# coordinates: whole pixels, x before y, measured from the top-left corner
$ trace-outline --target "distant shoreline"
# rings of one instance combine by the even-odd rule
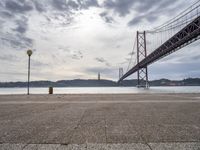
[[[137,85],[137,81],[136,79],[130,80],[126,80],[122,81],[119,85],[116,81],[108,80],[94,80],[90,79],[86,80],[82,79],[77,79],[73,80],[62,80],[54,82],[52,81],[34,81],[30,82],[30,87],[51,87],[49,86],[56,87],[134,87]],[[149,85],[153,87],[156,86],[172,86],[170,87],[177,86],[200,86],[200,78],[186,78],[188,79],[178,80],[161,79],[157,80],[149,81]],[[27,87],[27,82],[0,82],[0,88],[22,88]],[[140,81],[143,82],[145,81]]]
[[[54,88],[105,88],[103,87],[110,88],[108,87],[112,88],[117,87],[115,88],[119,87],[123,87],[121,88],[126,87],[137,87],[135,86],[86,86],[88,87],[84,86],[69,86],[63,87],[59,86],[61,87],[57,86],[58,87],[55,86]],[[199,87],[200,85],[183,85],[171,86],[173,85],[169,86],[165,86],[160,85],[156,86],[149,86],[152,87]],[[23,86],[25,87],[0,87],[0,89],[7,88],[27,88],[27,86]],[[41,87],[37,87],[31,86],[31,88],[49,88],[49,86]]]

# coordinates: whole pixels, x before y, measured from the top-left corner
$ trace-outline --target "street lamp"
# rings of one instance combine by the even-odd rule
[[[27,54],[29,58],[28,59],[28,84],[27,91],[27,95],[29,95],[29,89],[30,75],[30,58],[33,52],[31,51],[33,50],[27,50]]]

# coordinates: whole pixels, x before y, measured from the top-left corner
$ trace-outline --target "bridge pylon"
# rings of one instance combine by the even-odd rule
[[[146,42],[146,33],[145,31],[141,32],[137,31],[137,65],[141,61],[147,57]],[[137,80],[137,86],[138,88],[143,87],[147,88],[149,87],[148,78],[148,70],[147,66],[141,67],[138,65],[137,78],[138,82]]]

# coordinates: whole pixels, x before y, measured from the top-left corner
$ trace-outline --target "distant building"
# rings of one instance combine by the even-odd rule
[[[101,80],[100,75],[100,73],[98,73],[98,80]]]

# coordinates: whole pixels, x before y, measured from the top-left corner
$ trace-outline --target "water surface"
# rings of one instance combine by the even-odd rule
[[[110,94],[122,94],[141,93],[200,93],[200,86],[169,86],[161,87],[157,86],[159,87],[151,87],[148,89],[132,87],[55,87],[54,90],[54,94]],[[27,88],[0,88],[0,95],[15,94],[26,94],[27,92]],[[48,94],[48,88],[30,88],[30,93],[33,94]]]

